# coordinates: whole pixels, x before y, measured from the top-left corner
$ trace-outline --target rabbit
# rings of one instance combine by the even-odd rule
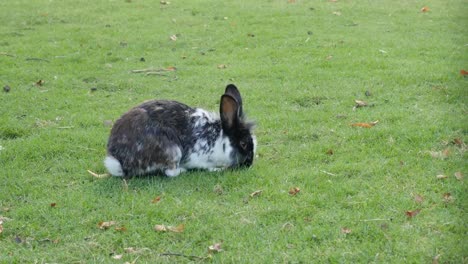
[[[235,85],[228,84],[220,101],[220,115],[215,114],[199,108],[193,108],[177,101],[159,100],[151,100],[133,108],[119,118],[112,127],[107,145],[107,156],[104,161],[105,166],[111,175],[124,177],[151,174],[161,172],[170,177],[174,177],[190,169],[205,169],[209,171],[219,171],[227,168],[248,167],[252,165],[257,146],[256,138],[252,131],[254,126],[252,122],[247,121],[244,115],[241,94]]]

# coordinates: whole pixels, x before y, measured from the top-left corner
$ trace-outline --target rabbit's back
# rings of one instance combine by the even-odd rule
[[[130,110],[117,120],[112,128],[108,143],[108,154],[120,162],[122,169],[124,175],[134,175],[149,173],[161,169],[177,167],[178,163],[182,157],[184,151],[184,147],[192,141],[190,130],[190,117],[195,110],[183,104],[173,101],[155,100],[146,102]]]

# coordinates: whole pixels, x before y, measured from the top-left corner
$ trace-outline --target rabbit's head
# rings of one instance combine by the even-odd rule
[[[253,123],[246,121],[243,111],[242,98],[239,91],[235,85],[229,84],[226,88],[225,93],[221,96],[220,109],[220,114],[223,132],[229,139],[233,147],[232,158],[233,158],[232,167],[248,167],[252,165],[256,149],[256,139],[252,132],[254,125]]]

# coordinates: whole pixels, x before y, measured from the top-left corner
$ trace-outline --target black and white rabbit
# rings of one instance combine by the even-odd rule
[[[104,163],[108,171],[114,176],[131,176],[149,174],[160,171],[165,173],[165,175],[173,177],[189,169],[205,169],[213,171],[237,167],[248,167],[252,165],[256,148],[256,139],[252,132],[253,124],[246,121],[243,111],[242,99],[237,87],[231,84],[226,87],[225,93],[221,96],[220,109],[220,116],[199,108],[193,108],[175,101],[157,100],[148,101],[131,109],[116,121],[111,131],[107,146],[107,156]]]

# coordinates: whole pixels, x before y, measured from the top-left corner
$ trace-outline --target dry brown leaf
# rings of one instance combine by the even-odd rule
[[[259,196],[262,192],[262,190],[256,190],[258,191],[254,191],[254,192],[250,194],[250,197],[254,197]]]
[[[376,125],[379,121],[377,119],[376,121],[368,123],[355,123],[351,124],[351,126],[356,127],[370,128]]]
[[[415,209],[417,210],[410,211],[406,211],[405,213],[408,218],[411,218],[415,216],[420,213],[421,209]]]
[[[125,226],[121,226],[119,227],[115,227],[115,230],[120,232],[124,232],[128,230],[127,229]]]
[[[35,83],[36,86],[43,86],[45,83],[45,81],[41,79],[36,82]]]
[[[331,149],[327,150],[326,154],[329,155],[333,155],[334,153],[335,152]]]
[[[344,234],[349,234],[353,231],[351,229],[344,227],[342,229],[341,227],[341,232]]]
[[[451,193],[444,193],[443,195],[444,201],[448,203],[448,202],[452,202],[453,201],[453,197],[452,197]]]
[[[454,175],[458,181],[459,180],[462,181],[464,176],[463,175],[461,172],[455,172]]]
[[[166,68],[165,71],[176,71],[177,69],[177,68],[173,66],[170,66]]]
[[[101,229],[105,229],[104,230],[108,229],[112,226],[116,224],[116,222],[114,221],[102,221],[98,223],[98,227]]]
[[[296,3],[296,0],[288,0],[288,3]]]
[[[424,13],[430,11],[429,7],[425,6],[423,7],[422,7],[420,11]]]
[[[454,138],[456,139],[452,139],[454,140],[451,142],[459,147],[463,146],[464,144],[464,142],[459,138]]]
[[[160,202],[161,198],[161,196],[158,196],[154,198],[151,203],[155,204]]]
[[[181,224],[175,227],[173,226],[159,225],[155,225],[154,230],[158,232],[171,232],[180,233],[184,231],[185,227],[183,224]]]
[[[51,203],[50,206],[51,207],[56,207],[57,204],[54,202],[55,203]]]
[[[415,202],[417,203],[421,203],[425,200],[424,199],[421,195],[417,194],[416,194],[414,198]]]
[[[222,243],[216,243],[208,247],[208,251],[214,253],[218,253],[224,250],[221,247]]]
[[[429,151],[429,154],[434,158],[444,159],[448,158],[449,154],[450,156],[450,150],[448,149],[446,149],[442,151]]]
[[[467,71],[463,69],[459,71],[461,72],[459,73],[463,76],[464,76],[468,75],[468,71]]]
[[[368,103],[364,101],[360,100],[355,100],[356,106],[357,107],[363,107],[368,106]]]
[[[293,196],[297,195],[300,191],[301,190],[297,187],[294,187],[289,190],[289,194]]]

